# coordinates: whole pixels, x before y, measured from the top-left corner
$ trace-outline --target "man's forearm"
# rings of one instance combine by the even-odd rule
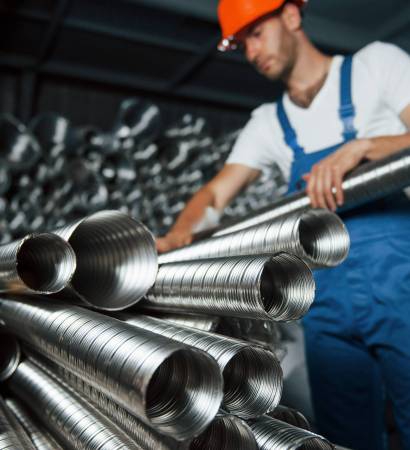
[[[401,135],[393,136],[385,136],[366,139],[366,146],[365,157],[370,160],[376,160],[384,158],[390,155],[407,148],[410,148],[410,132]]]
[[[171,231],[186,230],[192,231],[193,227],[199,222],[201,221],[204,215],[206,208],[210,206],[214,206],[215,201],[213,192],[205,186],[197,192],[190,200],[187,204],[184,209],[178,217]]]

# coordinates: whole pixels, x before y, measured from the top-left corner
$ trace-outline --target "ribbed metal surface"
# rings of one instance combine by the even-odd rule
[[[108,310],[119,310],[131,306],[140,300],[154,283],[158,267],[157,256],[154,239],[150,232],[144,225],[127,215],[117,211],[102,211],[91,215],[75,223],[54,231],[71,244],[77,258],[77,268],[72,279],[71,287],[80,298],[89,305],[99,309]]]
[[[37,413],[37,417],[45,423],[68,449],[85,450],[142,450],[117,427],[94,408],[86,403],[78,396],[66,390],[32,363],[26,361],[21,363],[9,381],[9,386],[12,392],[25,403],[31,406]]]
[[[235,416],[227,415],[223,415],[216,417],[206,431],[192,442],[189,448],[191,450],[258,450],[258,447],[252,431],[247,424]]]
[[[68,285],[74,273],[76,266],[76,260],[74,252],[70,245],[57,235],[46,233],[29,235],[20,240],[0,246],[0,292],[40,293],[48,294],[59,292]]]
[[[0,397],[0,450],[35,450],[28,437],[17,420],[8,409],[2,397]]]
[[[155,316],[160,319],[178,326],[187,326],[199,330],[211,332],[215,332],[220,322],[220,317],[204,316],[192,315],[170,314],[163,313]]]
[[[410,185],[410,149],[408,149],[384,159],[367,163],[360,166],[345,178],[342,184],[345,201],[343,207],[338,210],[343,211],[348,210],[360,205],[386,196],[402,189]],[[283,198],[262,209],[255,212],[244,219],[240,219],[226,226],[221,226],[214,234],[214,236],[222,235],[230,233],[254,226],[263,222],[277,219],[278,217],[304,210],[310,207],[310,201],[308,196],[303,192],[297,193]]]
[[[21,353],[20,346],[16,338],[12,335],[6,332],[0,327],[0,382],[4,381],[12,375],[16,369],[20,361]]]
[[[183,327],[178,327],[167,323],[155,318],[144,316],[135,316],[120,314],[120,318],[130,324],[205,351],[217,361],[224,377],[224,391],[223,408],[229,412],[244,418],[256,417],[274,409],[278,405],[282,392],[282,370],[278,361],[272,353],[252,344],[223,336]]]
[[[160,255],[159,260],[160,264],[198,259],[245,255],[273,253],[284,251],[297,255],[314,267],[333,267],[341,263],[347,256],[350,242],[348,233],[341,219],[329,210],[319,209],[296,213],[254,226],[237,232],[215,237],[195,243],[185,247]]]
[[[299,319],[307,312],[314,299],[315,285],[311,271],[301,259],[293,255],[281,253],[276,255],[250,256],[214,259],[162,265],[159,270],[156,282],[141,304],[143,308],[172,312],[187,312],[256,319],[285,321]]]
[[[127,435],[145,450],[189,450],[189,442],[185,443],[178,442],[169,437],[160,434],[146,424],[117,404],[111,400],[104,394],[63,367],[59,366],[40,356],[30,352],[29,360],[39,367],[51,377],[56,380],[67,389],[78,393],[84,398],[95,406],[111,420],[125,431]]]
[[[276,409],[268,414],[272,418],[280,420],[289,424],[306,430],[311,431],[311,428],[309,423],[302,413],[292,408],[287,407],[283,405],[278,405]]]
[[[331,450],[335,447],[321,436],[286,423],[276,419],[271,418],[266,415],[248,423],[253,432],[260,450]]]
[[[25,303],[15,300],[0,299],[0,318],[9,329],[37,351],[59,364],[66,367],[84,380],[100,390],[117,403],[162,433],[182,441],[198,434],[211,422],[217,412],[222,399],[222,376],[216,362],[205,353],[155,334],[85,309],[49,303],[40,305],[33,301]]]
[[[35,449],[38,450],[64,450],[54,439],[44,427],[30,414],[20,402],[13,399],[6,399],[6,406],[10,409],[20,423],[31,440]]]

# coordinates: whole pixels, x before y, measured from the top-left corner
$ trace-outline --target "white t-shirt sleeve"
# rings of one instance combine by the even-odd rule
[[[258,170],[265,171],[269,169],[273,163],[278,161],[278,150],[275,145],[275,134],[274,125],[276,114],[276,106],[273,104],[265,104],[253,111],[250,119],[239,136],[226,162],[228,164],[242,164]]]
[[[379,87],[379,94],[384,103],[388,107],[398,116],[410,103],[410,55],[395,45],[381,42],[375,42],[365,47],[358,53],[370,70]]]

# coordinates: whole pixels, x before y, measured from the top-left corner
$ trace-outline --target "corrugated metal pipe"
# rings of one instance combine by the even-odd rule
[[[283,405],[278,405],[274,411],[267,413],[271,417],[280,420],[289,424],[306,430],[311,431],[310,425],[308,421],[303,414],[296,410]]]
[[[246,419],[259,416],[275,409],[281,398],[283,384],[281,367],[274,354],[251,343],[230,338],[224,336],[172,325],[158,319],[146,316],[134,316],[121,313],[119,317],[129,324],[194,347],[206,352],[214,358],[218,363],[224,378],[224,390],[223,409],[231,413]]]
[[[0,321],[0,382],[4,381],[12,375],[16,369],[20,361],[21,355],[21,351],[19,343],[15,337],[11,334],[5,331],[1,326],[1,319]]]
[[[25,361],[20,363],[17,369],[8,382],[8,386],[15,395],[36,412],[36,417],[41,420],[49,427],[60,442],[64,443],[64,447],[81,450],[141,450],[141,447],[136,444],[123,432],[96,409],[83,400],[77,395],[67,390],[29,361]]]
[[[247,424],[237,417],[230,415],[221,415],[216,417],[206,431],[192,442],[189,448],[191,450],[258,450],[258,447],[252,431]]]
[[[17,241],[0,246],[0,292],[49,294],[59,292],[68,285],[74,273],[76,266],[76,260],[74,252],[70,245],[57,235],[49,233],[28,235]]]
[[[17,420],[10,411],[5,403],[4,399],[0,396],[0,450],[35,450],[30,440]]]
[[[36,351],[69,370],[104,393],[114,401],[162,433],[179,440],[184,440],[197,435],[206,428],[218,411],[222,398],[222,376],[216,361],[204,352],[122,322],[82,308],[47,302],[41,305],[37,302],[12,300],[0,298],[0,318],[8,329]]]
[[[176,313],[156,313],[155,317],[175,325],[180,326],[185,326],[204,331],[211,332],[215,332],[218,327],[220,322],[220,318],[214,316],[188,315],[184,315]]]
[[[403,189],[410,185],[410,149],[407,149],[381,160],[369,162],[361,165],[347,176],[342,184],[344,195],[344,204],[337,212],[349,210],[361,205],[387,196]],[[279,217],[310,208],[310,201],[305,192],[301,191],[278,200],[260,210],[254,212],[245,218],[239,219],[226,225],[221,225],[217,230],[213,230],[213,236],[223,235],[237,231],[268,221],[274,220]]]
[[[72,245],[77,258],[77,267],[70,285],[72,291],[88,305],[98,309],[107,310],[120,310],[128,307],[139,301],[154,283],[158,268],[157,255],[154,238],[151,233],[144,225],[125,214],[117,211],[102,211],[93,214],[79,221],[54,231]]]
[[[33,416],[21,403],[13,398],[14,399],[7,399],[6,404],[7,406],[15,416],[20,423],[31,440],[36,450],[63,450],[63,449],[39,421],[35,418]]]
[[[273,255],[251,256],[211,259],[184,263],[166,264],[160,267],[156,281],[153,287],[139,306],[143,308],[172,312],[183,312],[256,319],[289,321],[301,318],[308,310],[314,300],[315,284],[311,271],[303,261],[296,256],[284,253]]]
[[[297,255],[314,268],[338,266],[347,256],[349,249],[350,241],[348,233],[341,219],[333,212],[323,209],[313,209],[306,211],[299,212],[232,233],[221,236],[216,236],[164,254],[159,256],[159,264],[199,259],[246,255],[270,254],[284,251]]]
[[[263,416],[248,423],[254,434],[260,450],[270,450],[274,449],[281,450],[297,450],[301,449],[312,450],[331,450],[335,448],[331,443],[321,436],[273,418],[267,416]]]

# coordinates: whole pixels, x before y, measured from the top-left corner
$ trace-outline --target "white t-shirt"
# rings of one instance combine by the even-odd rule
[[[395,45],[379,42],[367,45],[353,56],[352,85],[352,99],[356,112],[354,123],[359,138],[401,134],[406,132],[406,128],[398,116],[410,102],[410,56]],[[298,141],[306,153],[312,153],[343,142],[343,126],[338,113],[340,105],[340,71],[343,56],[334,56],[326,81],[308,108],[300,108],[292,102],[287,94],[284,95],[284,107],[291,123],[296,132]],[[285,144],[283,133],[277,118],[276,103],[269,103],[261,106],[252,112],[251,118],[238,138],[226,163],[238,163],[264,171],[276,161],[288,181],[294,152]]]

